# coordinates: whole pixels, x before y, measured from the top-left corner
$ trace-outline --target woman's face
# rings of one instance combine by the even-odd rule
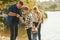
[[[37,10],[33,10],[34,14],[35,13],[39,12]]]

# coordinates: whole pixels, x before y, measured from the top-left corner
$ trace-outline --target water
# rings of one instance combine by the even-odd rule
[[[48,17],[44,22],[42,25],[41,32],[42,36],[42,40],[60,40],[60,11],[56,11],[52,12],[46,11],[46,12],[48,16]]]
[[[44,22],[42,25],[41,30],[41,35],[42,37],[41,36],[42,40],[60,40],[60,11],[53,11],[55,12],[51,11],[53,12],[49,11],[46,11],[46,12],[48,16],[48,17]],[[25,30],[23,29],[25,28],[19,28],[19,31],[17,39],[20,40],[27,40],[27,35]],[[0,35],[3,35],[1,36],[0,36],[0,40],[9,40],[9,34],[8,33],[10,32],[4,31],[0,31]],[[23,31],[24,31],[24,32],[23,33]]]

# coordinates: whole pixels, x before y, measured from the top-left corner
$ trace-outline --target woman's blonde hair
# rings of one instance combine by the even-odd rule
[[[38,10],[36,11],[40,12],[37,6],[34,6],[32,10],[33,11],[34,10]]]

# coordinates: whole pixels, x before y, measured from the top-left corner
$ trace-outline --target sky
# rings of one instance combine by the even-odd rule
[[[48,0],[36,0],[41,2],[46,1],[50,1]],[[55,0],[51,0],[53,1]]]
[[[40,0],[41,2],[46,1],[50,1],[48,0]]]

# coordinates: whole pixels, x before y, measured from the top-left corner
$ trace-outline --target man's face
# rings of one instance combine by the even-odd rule
[[[23,10],[24,14],[28,14],[29,12],[29,10]]]
[[[22,5],[19,3],[17,3],[17,7],[18,9],[22,8]]]

